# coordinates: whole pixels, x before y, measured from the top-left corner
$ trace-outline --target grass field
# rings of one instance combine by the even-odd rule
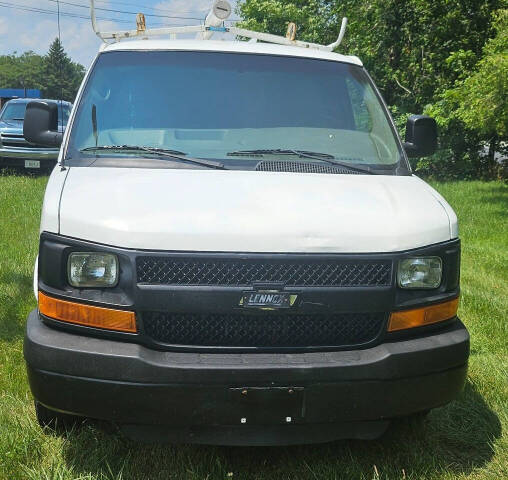
[[[508,187],[501,183],[483,183],[479,182],[440,184],[435,185],[457,211],[460,221],[463,246],[462,283],[463,291],[460,315],[472,334],[472,350],[468,383],[462,396],[450,405],[432,412],[424,422],[397,421],[383,438],[373,442],[345,441],[322,445],[285,448],[230,448],[183,446],[149,446],[132,443],[110,432],[88,425],[81,430],[62,436],[42,432],[35,421],[34,410],[25,375],[22,346],[25,317],[35,305],[32,289],[32,270],[37,248],[40,207],[47,178],[0,175],[0,480],[40,479],[261,479],[508,479],[508,324],[506,320],[508,309]]]

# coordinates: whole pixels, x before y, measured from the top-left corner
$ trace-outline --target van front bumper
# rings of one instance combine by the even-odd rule
[[[382,434],[392,418],[408,415],[443,405],[456,398],[464,386],[469,352],[469,334],[459,319],[439,331],[421,337],[385,343],[365,350],[285,354],[212,354],[157,351],[136,344],[81,336],[51,328],[42,322],[36,310],[28,318],[24,349],[31,389],[36,400],[49,408],[86,417],[117,422],[130,436],[182,442],[233,445],[266,445],[321,442],[342,438],[374,438]]]

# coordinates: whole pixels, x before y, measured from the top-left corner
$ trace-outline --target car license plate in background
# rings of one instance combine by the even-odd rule
[[[40,161],[34,160],[25,160],[24,164],[25,168],[40,168]]]

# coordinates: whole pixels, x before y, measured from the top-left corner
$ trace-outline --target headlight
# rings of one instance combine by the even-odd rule
[[[68,276],[69,282],[72,286],[80,288],[85,287],[112,287],[116,286],[118,279],[118,259],[116,255],[107,253],[99,253],[91,252],[87,253],[81,252],[70,253],[68,260]]]
[[[442,276],[442,262],[440,257],[421,257],[419,258],[409,258],[400,261],[398,271],[398,284],[401,288],[408,289],[431,289],[440,287]]]

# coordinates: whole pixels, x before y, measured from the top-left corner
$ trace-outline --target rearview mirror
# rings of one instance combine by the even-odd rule
[[[33,101],[27,104],[24,120],[23,133],[26,140],[31,143],[49,147],[59,147],[63,139],[63,135],[58,128],[58,104],[41,101]]]
[[[409,157],[423,157],[431,155],[437,150],[437,125],[434,119],[425,115],[413,115],[407,120],[406,127],[406,132],[404,146],[406,152]]]

